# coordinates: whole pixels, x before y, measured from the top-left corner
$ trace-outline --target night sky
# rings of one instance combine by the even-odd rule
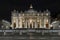
[[[19,10],[24,10],[22,11],[27,10],[28,10],[31,3],[33,5],[33,9],[36,10],[41,10],[42,11],[48,9],[51,13],[52,18],[55,18],[60,12],[60,1],[58,0],[0,0],[0,20],[4,19],[10,21],[11,21],[11,11],[13,11],[15,9],[21,11]]]

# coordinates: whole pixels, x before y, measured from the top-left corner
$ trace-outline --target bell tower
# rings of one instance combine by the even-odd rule
[[[12,10],[11,21],[12,22],[11,26],[13,29],[18,28],[18,13],[15,9],[13,12]]]

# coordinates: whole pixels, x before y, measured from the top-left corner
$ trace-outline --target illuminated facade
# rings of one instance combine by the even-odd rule
[[[47,10],[43,12],[39,11],[41,12],[38,12],[32,9],[33,8],[31,4],[29,11],[28,9],[28,11],[21,12],[23,11],[19,12],[15,10],[13,12],[12,10],[11,21],[12,22],[11,26],[13,29],[16,28],[51,28],[49,27],[50,23],[50,12]]]

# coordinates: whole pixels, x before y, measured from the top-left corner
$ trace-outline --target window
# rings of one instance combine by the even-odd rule
[[[35,22],[33,22],[33,28],[35,28]]]
[[[14,27],[15,30],[16,26],[16,24],[15,22],[13,27]]]
[[[27,23],[27,29],[28,27],[28,21]]]
[[[22,25],[22,28],[24,28],[24,22]]]
[[[32,24],[30,24],[30,28],[32,28]]]
[[[38,29],[40,26],[40,24],[38,22],[37,25]]]
[[[50,27],[48,26],[50,25],[46,24],[46,28]]]

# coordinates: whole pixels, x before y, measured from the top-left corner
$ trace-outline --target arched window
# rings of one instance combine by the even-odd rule
[[[48,26],[50,25],[46,24],[46,28],[50,27]]]
[[[35,28],[35,22],[33,22],[33,28]]]
[[[28,21],[27,23],[27,29],[28,27]]]
[[[38,22],[37,25],[38,29],[40,26],[40,24]]]
[[[30,28],[32,28],[32,24],[30,24]]]
[[[16,26],[16,23],[12,24],[15,26],[13,26],[15,30]]]
[[[48,28],[49,27],[48,20],[46,22],[46,28]]]

